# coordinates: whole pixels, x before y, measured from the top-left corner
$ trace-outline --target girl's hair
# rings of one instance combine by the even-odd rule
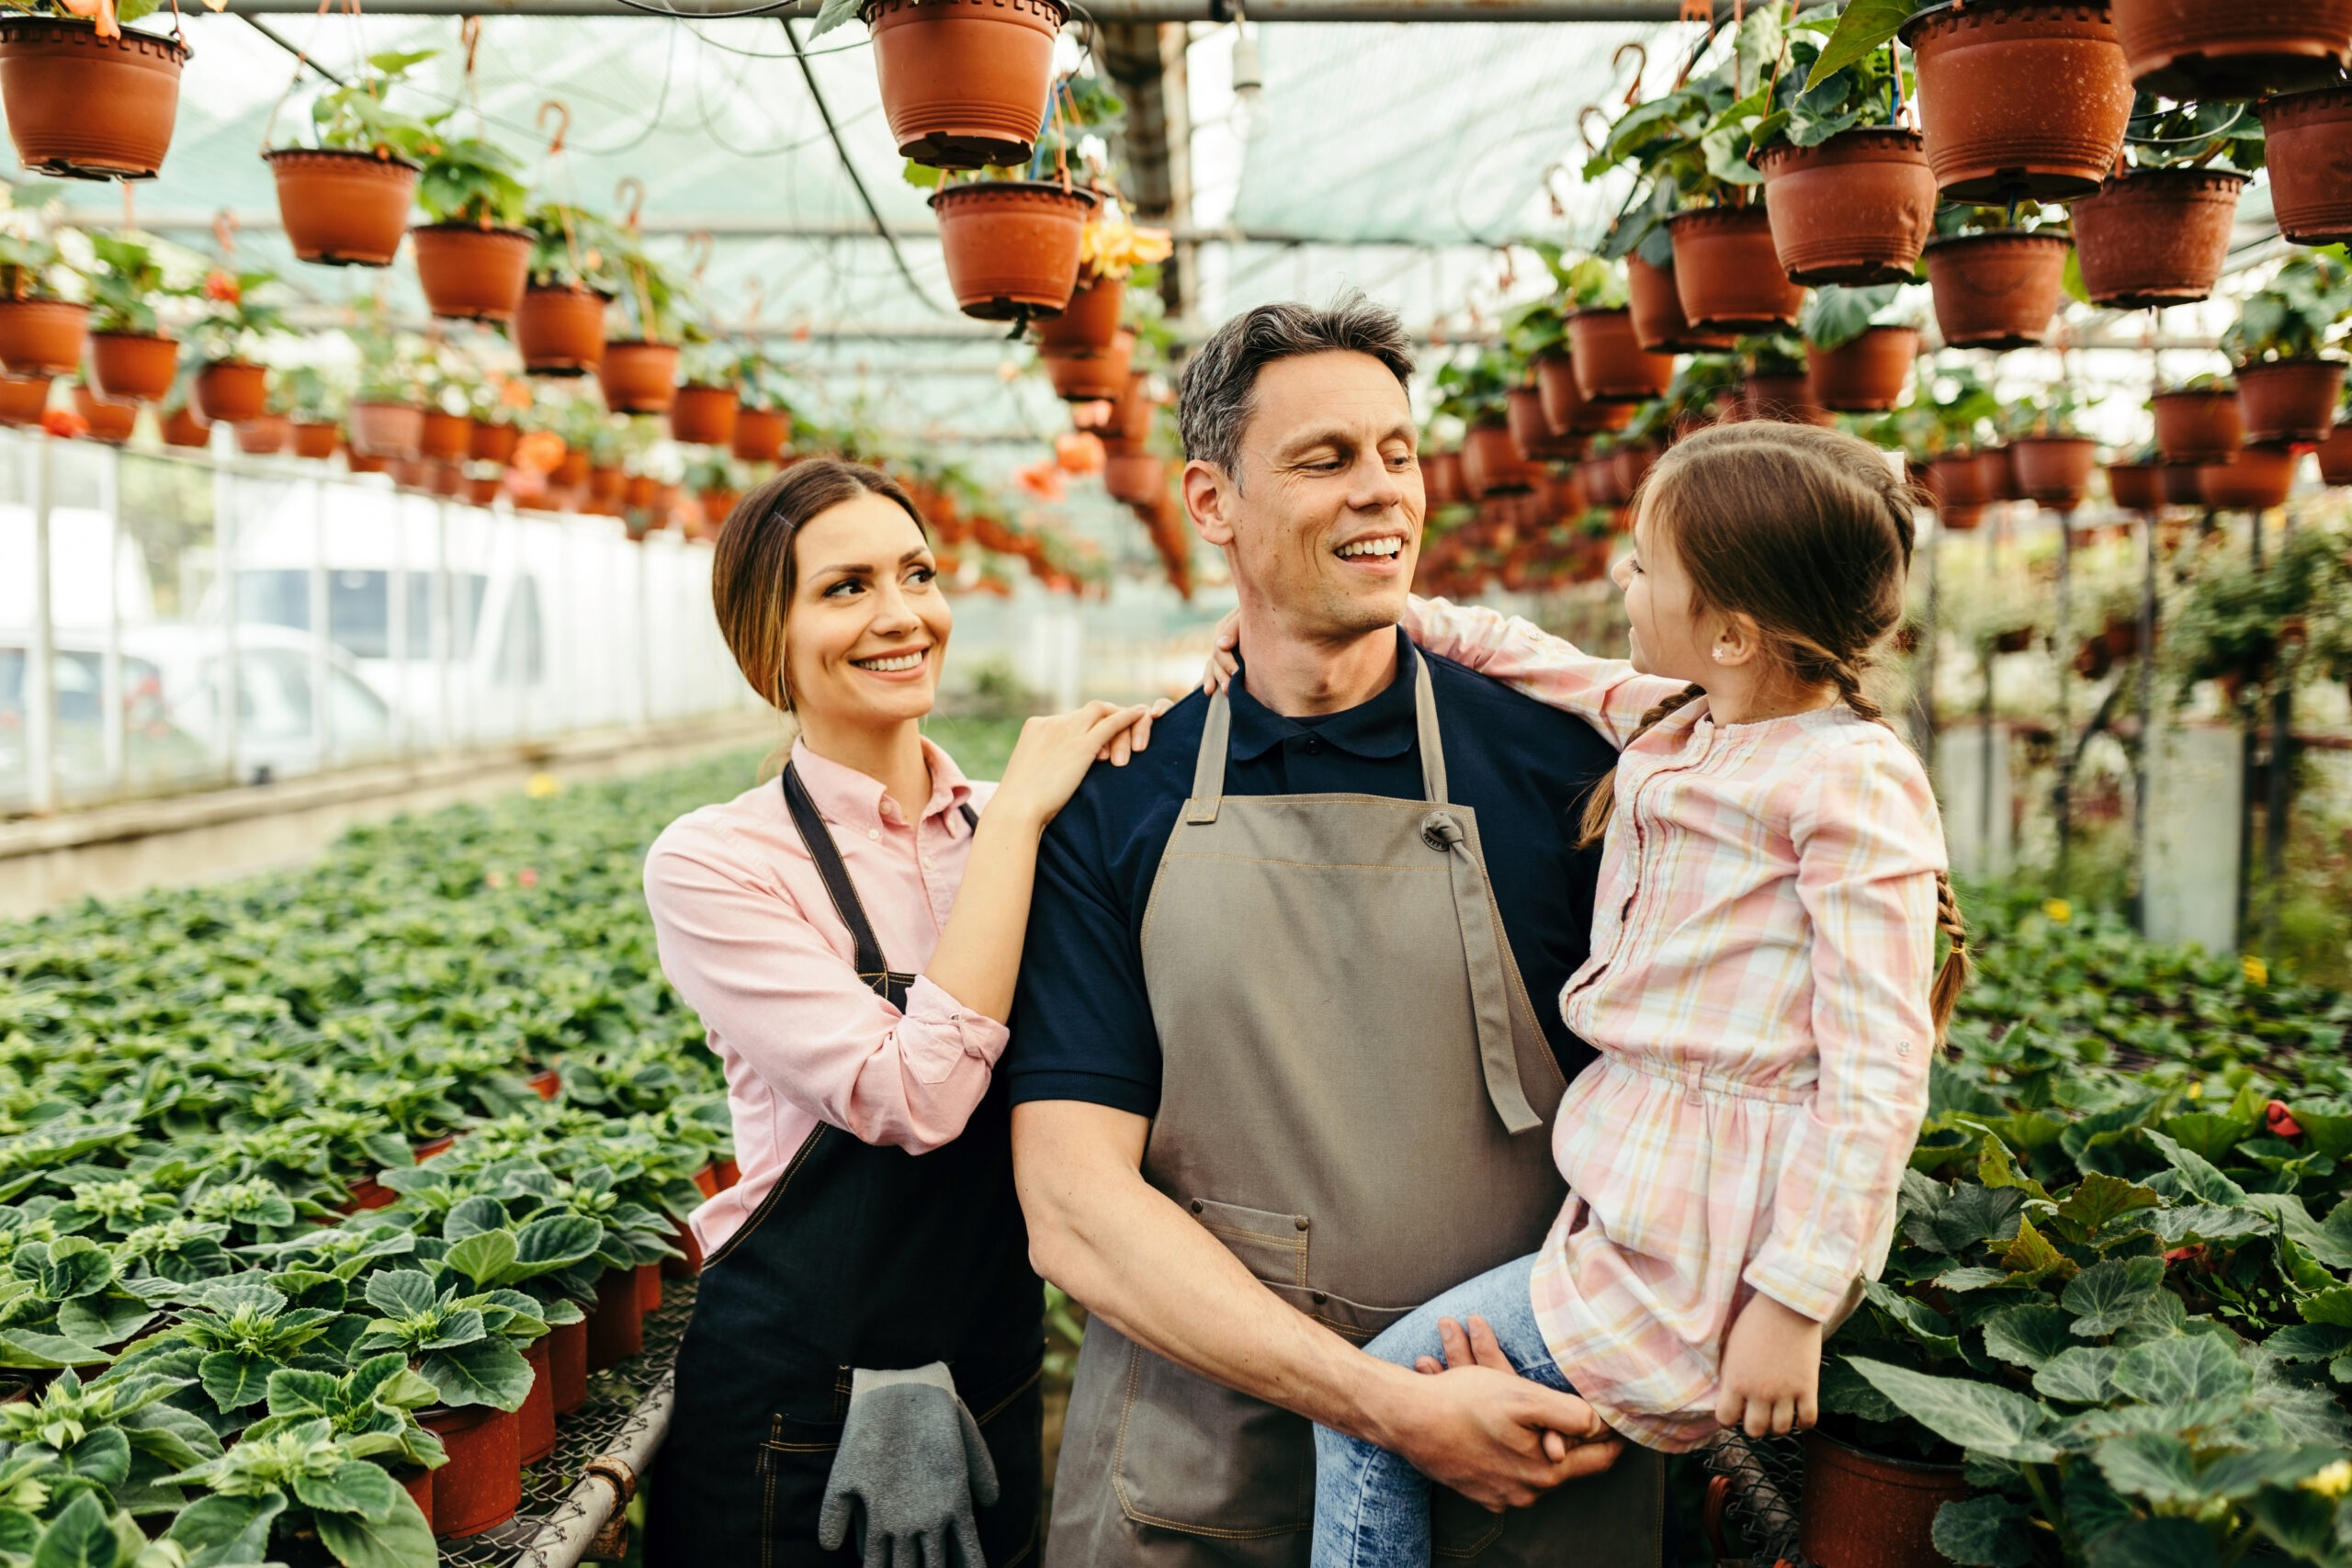
[[[790,716],[793,705],[786,671],[786,617],[797,587],[797,538],[802,526],[830,508],[870,492],[892,501],[928,536],[923,521],[909,493],[889,477],[869,467],[830,458],[802,459],[743,495],[728,516],[717,542],[712,565],[712,595],[718,625],[741,672],[756,692],[784,715]]]
[[[1649,523],[1650,537],[1670,548],[1692,584],[1693,612],[1744,613],[1757,624],[1766,657],[1792,682],[1809,688],[1834,685],[1847,706],[1867,720],[1887,722],[1861,687],[1875,648],[1902,619],[1919,497],[1871,445],[1835,430],[1783,423],[1747,422],[1703,430],[1672,446],[1648,469],[1636,498]],[[1949,875],[1939,872],[1937,925],[1951,945],[1931,988],[1931,1010],[1939,1042],[1972,970],[1967,933]],[[1614,770],[1587,797],[1582,841],[1594,842],[1605,834],[1614,806]],[[1630,742],[1669,714],[1704,693],[1693,684],[1646,712]]]

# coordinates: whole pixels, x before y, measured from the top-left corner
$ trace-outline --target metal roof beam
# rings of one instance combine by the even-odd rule
[[[1250,0],[1247,12],[1252,23],[1537,22],[1653,23],[1676,21],[1683,13],[1679,0]],[[369,0],[368,14],[379,16],[502,16],[555,17],[650,16],[703,21],[754,15],[813,17],[820,0],[781,0],[764,6],[749,0]],[[1087,12],[1100,23],[1227,22],[1233,18],[1230,0],[1088,0]],[[316,0],[229,0],[227,10],[235,15],[312,15]],[[1717,9],[1729,16],[1727,0],[1714,0]]]

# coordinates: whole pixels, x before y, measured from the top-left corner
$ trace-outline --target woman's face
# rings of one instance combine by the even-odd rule
[[[952,612],[937,583],[933,554],[916,525],[899,506],[884,496],[864,491],[819,513],[801,526],[795,543],[797,581],[786,614],[785,661],[794,712],[806,724],[887,727],[929,714],[935,700],[940,665],[952,626]]]

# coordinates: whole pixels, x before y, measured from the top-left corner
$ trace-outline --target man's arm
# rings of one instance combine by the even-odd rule
[[[1584,1401],[1487,1366],[1459,1367],[1433,1375],[1415,1373],[1364,1354],[1267,1291],[1213,1235],[1143,1179],[1140,1169],[1149,1122],[1142,1116],[1082,1101],[1042,1100],[1016,1105],[1012,1124],[1016,1180],[1036,1270],[1131,1339],[1199,1375],[1402,1454],[1430,1478],[1492,1509],[1527,1506],[1561,1482],[1607,1469],[1623,1446],[1615,1438],[1567,1446],[1561,1459],[1547,1455],[1546,1432],[1577,1437],[1605,1432]]]

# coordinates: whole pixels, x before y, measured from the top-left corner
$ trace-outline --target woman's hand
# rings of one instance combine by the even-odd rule
[[[1202,684],[1204,691],[1213,695],[1228,685],[1239,666],[1236,654],[1238,639],[1238,609],[1228,613],[1217,624],[1213,633],[1213,648],[1204,673]]]
[[[1810,1429],[1817,1419],[1817,1386],[1824,1325],[1759,1292],[1740,1310],[1726,1336],[1721,1367],[1721,1387],[1715,1416],[1724,1427],[1738,1427],[1752,1438]]]
[[[1102,759],[1123,766],[1131,753],[1148,744],[1149,721],[1166,704],[1118,705],[1100,700],[1069,713],[1027,718],[998,790],[989,805],[986,819],[1012,818],[1039,832],[1066,804],[1093,762]]]

